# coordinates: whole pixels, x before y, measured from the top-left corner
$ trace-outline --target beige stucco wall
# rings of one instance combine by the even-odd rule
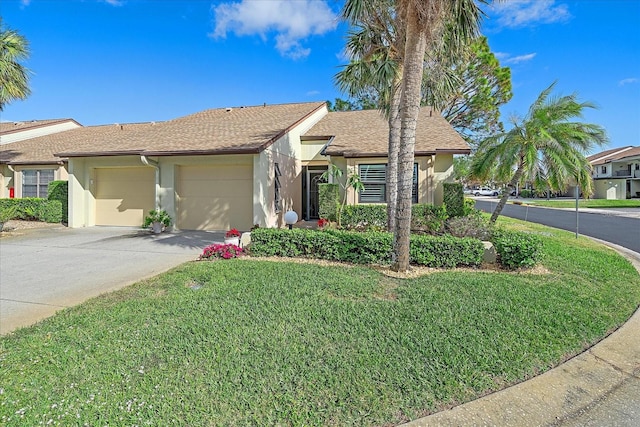
[[[4,165],[0,165],[0,198],[9,198],[9,188],[13,187],[13,172],[7,167],[9,166],[2,164]]]
[[[327,157],[320,154],[321,150],[326,146],[327,141],[301,141],[301,159],[303,163],[323,162],[327,163]]]
[[[448,182],[454,182],[453,175],[454,171],[453,166],[453,154],[437,154],[435,157],[435,161],[433,164],[433,180],[431,186],[433,190],[433,204],[440,205],[443,203],[443,183]]]
[[[604,179],[600,180],[594,180],[594,193],[593,198],[600,199],[620,199],[618,200],[626,199],[626,179]]]

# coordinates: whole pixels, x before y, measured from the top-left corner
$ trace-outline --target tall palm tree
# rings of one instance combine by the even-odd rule
[[[406,27],[397,0],[348,0],[345,4],[343,16],[356,27],[357,31],[352,31],[348,37],[347,49],[351,57],[351,62],[336,75],[336,81],[341,90],[356,98],[374,87],[381,108],[389,122],[389,137],[387,179],[387,199],[388,229],[395,232],[396,228],[396,210],[398,186],[398,159],[401,131],[400,111],[401,95],[400,85],[402,81],[406,37],[405,33]],[[436,75],[441,83],[437,88],[432,87],[433,94],[443,99],[448,98],[458,83],[450,67],[454,58],[458,58],[462,51],[466,49],[469,36],[467,30],[458,28],[456,22],[450,20],[442,27],[443,37],[434,37],[427,41],[424,60],[425,74]],[[455,0],[464,3],[466,0]]]
[[[355,1],[347,1],[342,15],[357,28],[348,35],[347,48],[352,61],[336,74],[335,80],[339,88],[353,97],[358,97],[373,88],[377,93],[378,107],[387,119],[389,127],[388,152],[388,159],[386,175],[387,199],[387,230],[395,230],[395,211],[397,196],[397,172],[400,131],[399,111],[400,99],[399,86],[402,74],[402,55],[404,48],[404,37],[402,33],[402,26],[396,13],[394,0],[359,0]]]
[[[405,25],[405,52],[403,58],[403,69],[400,110],[401,132],[398,166],[398,200],[396,208],[396,227],[394,231],[394,249],[395,261],[392,268],[397,271],[406,271],[409,266],[409,253],[413,170],[416,130],[421,98],[421,86],[425,55],[427,46],[434,46],[439,40],[443,41],[446,28],[452,29],[446,35],[451,38],[452,45],[463,45],[478,35],[481,12],[474,0],[397,0],[397,9]],[[479,0],[484,4],[488,0]]]
[[[24,67],[20,62],[28,58],[29,54],[28,43],[26,39],[17,32],[4,27],[0,17],[0,111],[3,111],[5,105],[16,99],[25,99],[31,93],[28,85],[29,75],[29,70]]]
[[[576,181],[586,196],[593,193],[590,164],[585,155],[594,148],[607,142],[606,132],[601,126],[571,120],[582,117],[583,110],[596,107],[588,102],[578,102],[576,94],[559,97],[551,97],[551,93],[555,86],[555,81],[540,94],[523,119],[513,118],[512,123],[514,128],[483,140],[474,156],[470,171],[472,176],[481,180],[485,180],[492,176],[505,182],[512,188],[522,181],[530,181],[540,188],[547,188],[552,191],[564,191],[570,181]],[[507,201],[510,191],[505,191],[491,217],[491,223],[496,221]]]

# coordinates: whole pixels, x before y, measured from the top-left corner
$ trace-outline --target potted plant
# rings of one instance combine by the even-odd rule
[[[239,246],[240,242],[240,233],[236,228],[232,228],[226,232],[224,240],[225,244],[233,244],[237,246]]]
[[[171,225],[172,220],[168,213],[164,210],[151,210],[147,216],[146,216],[142,226],[144,228],[152,227],[153,233],[158,234],[165,230],[165,229]]]

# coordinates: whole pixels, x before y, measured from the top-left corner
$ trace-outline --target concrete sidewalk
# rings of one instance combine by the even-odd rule
[[[535,426],[556,426],[575,427],[588,425],[597,426],[640,426],[640,396],[635,393],[640,387],[640,309],[638,309],[626,324],[588,350],[557,367],[537,377],[487,396],[403,425],[404,427],[451,426],[502,426],[506,427]],[[621,247],[602,242],[612,247],[628,258],[640,274],[640,255]]]

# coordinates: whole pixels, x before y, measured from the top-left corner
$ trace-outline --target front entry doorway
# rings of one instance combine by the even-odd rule
[[[303,168],[303,218],[306,220],[310,220],[319,219],[319,190],[318,185],[327,182],[322,176],[327,170],[327,166],[308,166]]]

